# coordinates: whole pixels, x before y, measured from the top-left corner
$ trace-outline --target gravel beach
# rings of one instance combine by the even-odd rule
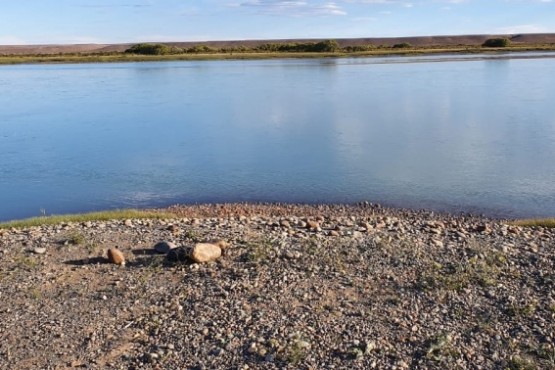
[[[230,204],[169,207],[177,218],[164,220],[132,220],[76,223],[0,231],[0,369],[490,369],[555,369],[555,230],[512,226],[508,222],[479,217],[393,209],[365,203],[354,205],[260,205]],[[223,240],[228,245],[214,262],[200,263],[173,259],[165,253],[173,247],[186,247]],[[124,266],[109,261],[108,249],[117,249],[125,259]]]

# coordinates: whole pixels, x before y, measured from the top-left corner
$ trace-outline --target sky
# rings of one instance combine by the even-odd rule
[[[149,42],[303,38],[337,38],[382,37],[477,34],[503,34],[555,32],[555,0],[325,0],[124,0],[0,0],[0,45],[99,43],[118,43]]]

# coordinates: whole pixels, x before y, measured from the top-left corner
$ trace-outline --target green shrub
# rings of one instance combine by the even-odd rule
[[[164,45],[165,44],[156,44],[142,43],[133,46],[125,51],[127,53],[146,55],[159,55],[178,54],[183,53],[183,49],[177,47]]]
[[[395,44],[394,43],[393,48],[410,48],[413,46],[410,43],[406,42],[402,43]]]
[[[365,44],[367,45],[363,45],[347,46],[342,49],[346,52],[361,52],[368,51],[372,50],[376,48],[374,45],[370,44]]]
[[[204,45],[195,45],[195,46],[188,49],[187,50],[188,53],[207,53],[216,52],[217,50],[208,46]]]
[[[490,38],[492,39],[488,39],[481,45],[484,47],[506,47],[510,46],[511,42],[508,38]]]
[[[335,52],[339,48],[339,44],[334,40],[327,40],[314,43],[316,42],[298,43],[268,43],[260,45],[255,48],[256,51],[269,52]]]

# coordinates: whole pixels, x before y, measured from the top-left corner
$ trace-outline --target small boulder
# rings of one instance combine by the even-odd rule
[[[181,232],[180,228],[176,225],[172,224],[168,226],[167,230],[169,231],[174,235],[179,235]]]
[[[178,247],[174,243],[166,241],[161,241],[154,246],[155,251],[160,254],[165,254],[169,253],[172,249],[176,249]]]
[[[291,226],[289,221],[287,220],[281,220],[280,222],[280,226],[286,228],[290,228],[290,226]]]
[[[444,247],[444,243],[440,240],[434,239],[432,239],[432,244],[436,247],[440,248]]]
[[[108,259],[110,262],[119,265],[125,265],[125,260],[124,256],[122,252],[115,248],[110,248],[107,253]]]
[[[42,247],[37,247],[33,249],[33,253],[41,255],[46,253],[46,248]]]
[[[320,225],[319,222],[310,220],[309,219],[306,223],[308,229],[315,230],[319,229]]]
[[[366,222],[362,222],[360,226],[366,230],[364,231],[371,232],[373,230],[373,226],[370,223]]]
[[[485,224],[483,224],[476,226],[475,231],[475,232],[482,233],[489,233],[490,231],[489,226]]]
[[[190,255],[191,260],[196,263],[203,263],[213,261],[219,258],[222,254],[222,249],[217,245],[210,243],[197,243],[193,248]]]
[[[184,262],[189,260],[190,248],[180,247],[172,249],[167,253],[167,257],[168,261],[173,262]]]

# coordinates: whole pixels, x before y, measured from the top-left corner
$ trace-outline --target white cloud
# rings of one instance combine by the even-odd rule
[[[27,42],[19,37],[6,35],[7,36],[0,36],[0,45],[23,45],[27,44]]]
[[[294,1],[272,0],[250,0],[239,4],[239,6],[255,9],[258,12],[267,14],[295,16],[318,15],[332,15],[336,16],[341,15],[346,15],[346,12],[338,5],[334,2],[327,2],[322,4],[318,4],[313,1]]]
[[[531,33],[543,33],[550,32],[550,30],[543,26],[531,24],[527,24],[523,25],[517,25],[505,27],[497,28],[494,33],[506,34],[510,34]]]

